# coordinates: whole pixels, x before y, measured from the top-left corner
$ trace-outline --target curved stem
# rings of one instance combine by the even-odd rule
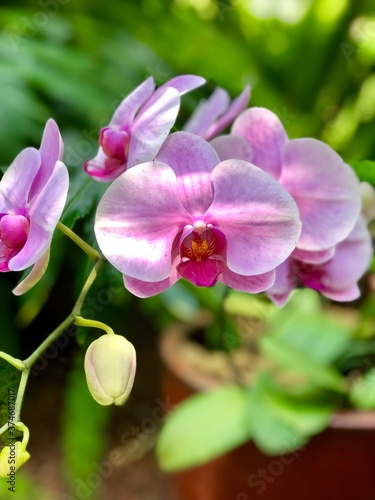
[[[19,360],[20,359],[15,358],[8,354],[3,351],[0,351],[0,357],[19,370],[21,370],[24,368],[24,364],[23,361]]]
[[[105,260],[101,257],[96,259],[95,263],[84,285],[71,313],[41,344],[28,358],[22,361],[14,359],[8,356],[1,356],[3,357],[17,368],[22,369],[21,380],[18,388],[15,406],[15,421],[22,425],[20,419],[22,404],[27,383],[32,366],[48,347],[56,340],[57,340],[68,327],[75,322],[77,316],[79,317],[83,303]],[[6,424],[0,428],[0,435],[6,431],[9,426]]]
[[[57,224],[57,228],[59,229],[67,236],[76,244],[93,260],[102,259],[100,260],[105,260],[103,255],[88,244],[73,231],[69,228],[59,221]]]
[[[30,368],[25,367],[22,372],[16,400],[15,407],[15,421],[19,423],[23,399],[28,379],[30,372]]]
[[[74,323],[79,326],[82,326],[96,328],[103,330],[108,334],[114,335],[114,330],[104,323],[94,320],[88,319],[82,318],[84,317],[77,316],[75,319]]]
[[[107,261],[103,258],[98,258],[95,263],[83,287],[74,307],[71,314],[74,318],[75,317],[80,315],[82,306],[88,292],[96,278],[99,272],[103,265]]]

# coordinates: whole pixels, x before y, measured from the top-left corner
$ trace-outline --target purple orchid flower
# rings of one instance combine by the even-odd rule
[[[186,132],[178,132],[169,136],[161,148],[154,162],[140,164],[127,171],[112,183],[99,203],[95,224],[95,232],[100,248],[112,265],[123,273],[125,285],[132,293],[140,297],[146,297],[157,294],[171,286],[182,277],[196,285],[209,287],[220,281],[232,288],[252,293],[263,291],[271,286],[274,280],[274,269],[291,254],[300,234],[301,224],[296,204],[284,188],[268,174],[248,162],[237,160],[220,161],[213,148],[202,138]]]
[[[291,194],[298,206],[302,223],[302,232],[296,248],[302,251],[315,252],[330,249],[348,236],[358,219],[361,205],[359,182],[352,168],[345,164],[339,155],[327,145],[317,139],[307,138],[289,140],[281,122],[275,114],[265,108],[250,108],[237,117],[233,124],[230,135],[220,137],[211,142],[221,160],[228,158],[244,158],[244,149],[243,142],[245,141],[252,151],[245,154],[252,157],[251,162],[270,174]]]
[[[184,130],[199,136],[209,141],[216,136],[232,123],[237,116],[246,109],[250,99],[250,87],[247,85],[240,95],[231,102],[228,93],[223,89],[218,86],[208,99],[201,101],[193,114],[185,125]]]
[[[206,79],[192,75],[183,75],[170,80],[156,90],[154,80],[150,77],[125,98],[116,110],[108,126],[101,129],[99,140],[100,146],[96,157],[84,163],[84,170],[95,179],[102,182],[111,182],[126,170],[140,163],[153,160],[176,120],[180,105],[180,96],[204,84]]]
[[[310,252],[310,259],[307,252],[303,255],[304,261],[298,260],[299,255],[293,254],[276,269],[276,279],[274,285],[266,293],[276,305],[283,306],[286,302],[292,290],[298,286],[308,287],[316,290],[326,297],[336,301],[351,301],[356,299],[361,295],[357,283],[369,267],[373,254],[372,241],[364,219],[361,215],[354,228],[346,239],[339,243],[331,252],[331,257],[327,254]]]
[[[46,122],[40,150],[30,147],[23,150],[15,159],[11,165],[6,171],[0,183],[0,272],[24,270],[33,265],[32,272],[12,291],[17,295],[23,294],[33,286],[43,275],[47,266],[49,258],[49,249],[54,230],[63,210],[68,192],[69,180],[67,168],[62,162],[63,144],[57,124],[51,119]]]

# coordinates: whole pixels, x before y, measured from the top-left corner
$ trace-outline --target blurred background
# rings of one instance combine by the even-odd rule
[[[46,120],[52,116],[59,124],[65,144],[65,161],[72,176],[72,194],[79,194],[87,203],[75,217],[75,230],[92,244],[94,207],[105,187],[92,182],[83,184],[82,163],[96,154],[99,129],[107,124],[118,103],[136,86],[151,75],[159,85],[176,75],[189,73],[201,75],[208,80],[207,85],[183,97],[177,128],[183,125],[200,99],[208,97],[216,86],[224,87],[234,98],[249,83],[252,89],[251,105],[268,107],[279,116],[291,137],[311,136],[327,142],[347,161],[375,158],[375,11],[373,0],[284,0],[280,2],[269,0],[107,0],[46,0],[32,1],[2,0],[0,11],[0,166],[7,167],[22,148],[31,145],[38,147]],[[120,275],[108,268],[102,275],[91,292],[88,308],[100,321],[108,321],[118,333],[126,335],[136,346],[139,366],[134,390],[128,404],[120,409],[98,407],[91,400],[85,385],[82,367],[84,346],[95,337],[84,331],[73,331],[41,361],[30,381],[25,400],[24,420],[31,430],[30,452],[33,457],[18,475],[18,498],[82,498],[175,499],[169,478],[158,471],[152,452],[158,423],[152,416],[158,408],[164,411],[158,380],[160,368],[157,352],[157,334],[169,320],[168,295],[143,301],[135,300],[122,288]],[[17,357],[26,357],[70,311],[89,269],[87,259],[65,238],[56,233],[50,267],[42,282],[24,297],[15,299],[10,293],[20,276],[3,274],[0,281],[0,307],[1,321],[0,348]],[[126,461],[99,484],[87,485],[87,479],[108,451],[126,446]],[[0,498],[7,498],[6,490],[1,483]]]

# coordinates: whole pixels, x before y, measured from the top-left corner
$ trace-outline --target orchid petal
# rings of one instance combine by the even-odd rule
[[[166,163],[172,168],[177,177],[177,185],[178,195],[184,207],[193,215],[203,214],[211,204],[213,198],[213,194],[211,178],[211,173],[220,160],[214,150],[208,143],[198,136],[184,132],[176,132],[168,137],[157,155],[156,159]]]
[[[111,126],[115,125],[120,126],[123,128],[130,128],[135,116],[138,111],[152,95],[155,89],[155,85],[153,77],[149,77],[126,97],[120,104],[116,110],[109,124]]]
[[[271,288],[266,291],[268,296],[276,305],[280,307],[284,306],[288,299],[291,293],[296,287],[298,283],[297,276],[293,274],[291,269],[292,259],[288,258],[276,268],[276,274],[275,281]]]
[[[62,162],[58,161],[52,174],[33,202],[29,210],[30,228],[29,234],[26,243],[17,255],[10,260],[9,267],[13,271],[25,269],[39,260],[46,251],[52,239],[53,232],[62,213],[66,200],[69,183],[69,178],[67,168]]]
[[[345,238],[353,228],[359,215],[361,202],[359,186],[359,182],[354,172],[349,166],[344,164],[340,156],[327,145],[315,139],[308,138],[291,140],[284,148],[283,156],[284,160],[280,182],[294,198],[298,206],[303,225],[301,234],[298,244],[299,249],[310,251],[319,251],[334,246]]]
[[[151,107],[142,110],[136,118],[131,130],[127,167],[128,169],[143,162],[152,161],[167,137],[170,130],[175,122],[178,112],[180,103],[180,98],[176,89],[172,88],[167,88],[158,94],[158,98]]]
[[[222,260],[212,259],[202,259],[201,261],[191,260],[183,261],[178,264],[177,270],[180,275],[192,283],[197,286],[210,287],[216,284],[219,276],[226,268],[226,264]]]
[[[63,154],[63,143],[58,126],[53,119],[49,119],[46,123],[39,151],[41,158],[41,164],[30,190],[30,201],[37,195],[53,172],[54,167],[57,161],[62,160]]]
[[[25,293],[29,290],[41,279],[45,272],[48,266],[50,254],[50,248],[48,248],[44,255],[35,263],[30,272],[13,290],[13,294],[17,296],[21,295]]]
[[[349,302],[358,299],[360,296],[360,290],[357,284],[354,284],[345,289],[337,290],[330,289],[321,291],[322,295],[332,300],[339,302]]]
[[[316,251],[315,252],[311,251],[305,251],[297,248],[292,252],[291,256],[295,259],[306,263],[315,264],[322,264],[330,260],[334,257],[335,253],[335,246],[326,250]]]
[[[253,164],[261,168],[278,180],[281,172],[281,155],[283,146],[287,143],[287,135],[283,125],[278,117],[272,112],[267,109],[258,107],[254,107],[243,112],[235,121],[232,126],[231,133],[245,138],[250,145],[253,152]]]
[[[153,296],[161,293],[176,283],[180,278],[180,277],[177,273],[173,273],[167,278],[163,280],[155,282],[150,282],[144,281],[129,277],[124,275],[124,284],[128,291],[134,295],[140,298],[145,298]]]
[[[233,135],[224,135],[214,139],[210,141],[210,145],[214,148],[219,157],[221,161],[232,159],[244,160],[251,163],[253,158],[252,150],[249,144],[241,137]]]
[[[322,279],[323,289],[338,290],[347,289],[359,280],[369,267],[373,256],[373,251],[371,237],[363,218],[361,217],[348,237],[342,242],[337,245],[335,255],[333,259],[324,265],[322,267],[325,273]]]
[[[184,95],[184,94],[197,88],[205,84],[207,80],[202,77],[194,75],[191,75],[183,75],[175,77],[168,81],[156,90],[157,92],[163,89],[170,87],[174,88],[178,91],[180,95]]]
[[[240,275],[231,271],[227,268],[218,278],[218,282],[219,281],[232,288],[241,291],[249,293],[258,293],[262,292],[266,290],[272,286],[275,280],[275,270],[263,274],[251,276],[246,276]]]
[[[287,258],[294,249],[300,233],[301,227],[297,207],[294,201],[284,188],[275,180],[262,170],[249,163],[239,160],[227,160],[217,165],[212,174],[214,189],[214,201],[205,215],[206,219],[225,234],[228,243],[227,254],[227,265],[231,271],[245,276],[262,274],[272,270]]]
[[[126,275],[140,280],[156,282],[166,279],[171,273],[171,251],[174,239],[180,230],[191,221],[191,217],[178,200],[175,173],[168,165],[160,162],[151,162],[138,165],[127,171],[112,183],[104,195],[98,206],[95,225],[95,231],[98,243],[103,253],[113,266]]]
[[[184,131],[198,135],[206,139],[206,133],[214,121],[220,116],[227,111],[230,101],[229,95],[224,89],[217,87],[208,99],[200,102],[198,106],[184,127]]]
[[[127,163],[115,158],[111,158],[106,155],[101,147],[99,147],[97,155],[92,159],[85,162],[83,167],[87,174],[93,177],[96,181],[103,182],[111,182],[121,175],[126,169]]]
[[[246,109],[250,99],[250,88],[248,85],[237,98],[233,100],[229,107],[221,117],[214,123],[209,127],[204,138],[209,141],[218,134],[231,124],[234,119],[242,112]]]
[[[177,272],[176,268],[180,260],[179,249],[178,251],[179,245],[177,239],[172,250],[172,270],[170,275],[165,279],[160,281],[154,282],[143,281],[124,275],[123,277],[125,286],[129,292],[138,297],[144,298],[156,295],[162,292],[175,284],[181,277]]]
[[[29,230],[29,221],[25,216],[21,215],[5,215],[0,219],[1,238],[1,242],[9,248],[22,248],[25,243],[26,242]]]
[[[34,148],[29,147],[20,152],[13,162],[6,171],[3,176],[0,185],[0,212],[6,212],[16,208],[20,210],[27,207],[30,188],[36,176],[41,163],[41,159],[39,151]]]

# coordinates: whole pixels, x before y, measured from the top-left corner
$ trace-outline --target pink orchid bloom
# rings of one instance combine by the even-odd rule
[[[297,246],[300,251],[315,252],[330,249],[347,237],[353,228],[359,216],[361,204],[359,182],[352,168],[345,164],[339,155],[321,141],[311,138],[305,138],[289,140],[281,122],[275,114],[265,108],[251,108],[240,114],[233,124],[230,135],[220,137],[211,142],[221,160],[229,158],[243,158],[244,150],[243,141],[251,148],[251,162],[273,176],[293,197],[298,207],[302,223],[302,231]]]
[[[154,79],[150,77],[125,98],[116,110],[108,126],[101,129],[99,140],[100,146],[96,157],[85,162],[84,168],[87,173],[97,180],[103,182],[111,182],[126,170],[140,163],[153,160],[176,120],[180,105],[180,96],[204,84],[206,79],[192,75],[184,75],[174,78],[155,90]]]
[[[237,116],[246,109],[250,99],[250,87],[247,85],[240,95],[230,103],[229,94],[223,89],[218,86],[208,99],[201,101],[193,114],[185,125],[184,130],[197,135],[209,141],[216,136],[232,123]]]
[[[331,256],[327,253],[325,257],[322,253],[310,252],[310,259],[307,252],[303,255],[304,261],[298,260],[301,255],[292,254],[289,258],[276,269],[276,279],[274,285],[266,292],[272,301],[281,307],[285,304],[292,290],[298,286],[308,287],[316,290],[326,297],[336,301],[351,301],[356,299],[361,295],[357,283],[369,267],[373,254],[371,237],[362,215],[358,220],[354,228],[346,239],[339,243],[331,252]]]
[[[63,144],[57,124],[50,118],[45,127],[40,150],[30,147],[23,150],[15,159],[5,173],[0,183],[0,272],[24,270],[33,265],[32,272],[12,291],[17,295],[23,294],[33,286],[43,275],[47,266],[49,258],[49,249],[54,230],[63,210],[68,192],[69,180],[67,168],[62,162]]]
[[[99,246],[112,265],[123,273],[125,285],[132,293],[140,297],[146,297],[157,294],[168,288],[182,277],[198,286],[212,286],[218,281],[238,290],[257,293],[270,287],[274,280],[274,269],[291,254],[300,234],[301,224],[296,204],[284,188],[269,175],[250,163],[240,160],[229,160],[221,162],[212,147],[200,137],[186,132],[178,132],[169,136],[160,150],[154,162],[148,162],[138,165],[127,171],[112,183],[100,202],[96,213],[95,232]]]

